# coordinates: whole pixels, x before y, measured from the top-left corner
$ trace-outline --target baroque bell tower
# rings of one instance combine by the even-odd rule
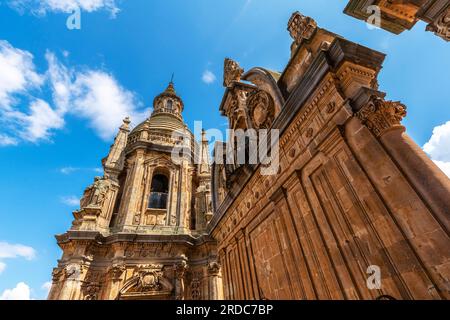
[[[221,273],[217,258],[215,241],[206,234],[206,227],[211,218],[211,174],[208,144],[204,131],[200,142],[195,141],[194,136],[183,120],[184,103],[175,90],[174,85],[171,81],[166,89],[153,100],[153,111],[150,117],[130,131],[130,118],[124,119],[108,155],[103,160],[104,176],[95,178],[94,183],[86,189],[80,203],[80,209],[73,213],[75,219],[69,232],[55,237],[64,253],[53,273],[53,284],[48,299],[218,299],[222,297]]]

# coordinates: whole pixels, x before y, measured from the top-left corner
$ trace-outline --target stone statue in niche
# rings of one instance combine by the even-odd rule
[[[224,84],[223,82],[224,87],[230,87],[232,83],[240,81],[242,76],[245,70],[241,68],[238,63],[231,59],[227,58],[226,58],[224,62]]]
[[[107,192],[109,191],[110,186],[110,182],[106,178],[102,177],[96,177],[93,185],[89,186],[85,191],[80,203],[81,208],[94,207],[102,207],[106,199]]]

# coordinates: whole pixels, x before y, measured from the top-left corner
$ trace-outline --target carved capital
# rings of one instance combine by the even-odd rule
[[[120,281],[124,278],[122,277],[126,269],[126,267],[122,264],[115,264],[108,269],[108,273],[110,277],[113,281]]]
[[[245,70],[241,68],[237,62],[231,59],[227,58],[226,58],[224,62],[224,84],[223,82],[224,87],[230,87],[232,83],[240,81],[242,76]]]
[[[216,261],[213,261],[208,264],[208,274],[211,276],[218,276],[219,274],[221,269],[221,265]]]
[[[430,31],[432,32],[446,41],[450,41],[450,5],[448,8],[441,13],[435,21],[427,25],[426,30],[426,31]]]
[[[401,121],[406,115],[406,106],[399,102],[389,101],[385,101],[381,98],[373,96],[366,105],[362,107],[360,111],[355,115],[378,137],[380,137],[388,130],[395,127],[401,127]]]
[[[310,39],[316,30],[317,28],[317,24],[315,20],[309,17],[303,15],[297,11],[291,17],[288,23],[288,30],[296,45],[300,44],[303,39]]]

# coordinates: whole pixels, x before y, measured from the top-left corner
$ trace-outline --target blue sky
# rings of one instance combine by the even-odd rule
[[[316,19],[319,25],[356,42],[386,53],[387,57],[380,78],[380,89],[388,93],[388,99],[403,101],[408,107],[408,116],[404,122],[410,134],[442,168],[450,172],[450,110],[449,105],[450,45],[425,30],[425,24],[419,22],[412,31],[396,36],[381,30],[369,30],[364,23],[341,13],[347,1],[329,0],[232,0],[224,1],[194,0],[98,0],[86,1],[81,14],[81,30],[70,30],[65,26],[73,0],[50,1],[22,0],[0,0],[0,166],[2,170],[0,187],[0,298],[22,298],[41,299],[46,297],[46,284],[51,278],[51,272],[61,254],[53,235],[65,232],[71,226],[71,212],[77,208],[77,200],[99,171],[101,160],[107,153],[115,131],[125,115],[132,114],[134,125],[149,114],[153,97],[166,88],[171,76],[175,72],[175,86],[185,103],[184,118],[191,128],[195,120],[202,120],[205,128],[226,128],[226,119],[220,116],[218,109],[223,92],[222,81],[223,58],[231,57],[247,69],[257,66],[282,71],[289,59],[291,40],[285,28],[290,15],[297,10]]]

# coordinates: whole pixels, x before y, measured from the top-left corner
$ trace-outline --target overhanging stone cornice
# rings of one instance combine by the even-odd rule
[[[197,238],[190,235],[183,234],[175,235],[155,235],[147,234],[125,233],[118,233],[106,236],[103,236],[100,232],[94,231],[69,231],[61,235],[57,235],[56,237],[58,244],[68,243],[72,241],[94,241],[100,244],[104,244],[108,245],[119,242],[153,243],[169,243],[193,246],[211,243],[214,245],[215,241],[210,235],[203,235]]]

